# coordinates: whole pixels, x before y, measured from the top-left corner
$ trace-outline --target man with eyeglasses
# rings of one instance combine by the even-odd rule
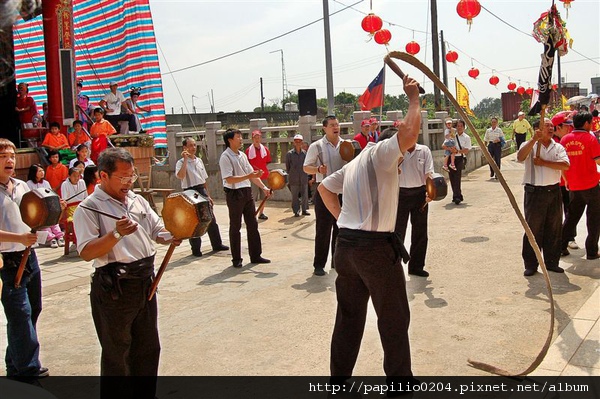
[[[36,323],[42,309],[41,275],[35,251],[31,250],[19,289],[14,286],[15,277],[25,249],[37,241],[37,237],[22,220],[19,206],[23,195],[30,190],[26,183],[12,177],[16,166],[15,145],[5,138],[0,138],[0,210],[0,249],[4,263],[0,270],[2,285],[1,299],[7,321],[7,339],[8,343],[5,357],[7,377],[44,377],[49,375],[48,369],[40,365],[39,354],[40,346],[37,335]]]
[[[207,182],[208,176],[202,160],[196,156],[196,141],[192,138],[184,138],[182,142],[183,150],[181,159],[177,162],[175,170],[177,178],[181,180],[182,190],[194,190],[208,199],[212,208],[214,205],[213,201],[208,191]],[[207,232],[213,249],[213,251],[225,251],[230,248],[223,244],[218,225],[213,212],[213,218],[209,225]],[[201,237],[195,237],[188,239],[194,256],[198,257],[202,257],[201,247],[202,241]]]
[[[331,243],[332,265],[332,269],[334,266],[333,260],[334,256],[336,239],[338,234],[338,228],[334,217],[327,208],[323,202],[317,186],[325,177],[330,175],[342,168],[346,163],[341,157],[339,151],[341,142],[340,135],[340,126],[336,116],[327,116],[322,123],[325,134],[323,138],[314,142],[309,146],[304,163],[304,170],[306,174],[316,175],[317,189],[315,192],[313,199],[315,210],[316,227],[315,238],[315,253],[313,261],[314,275],[319,276],[323,276],[327,273],[324,270],[327,261],[329,249]],[[339,197],[341,204],[341,194]]]
[[[95,271],[92,277],[90,296],[92,315],[102,350],[101,359],[101,376],[140,377],[152,377],[149,379],[101,379],[101,394],[102,398],[124,397],[119,395],[124,388],[121,383],[134,383],[132,397],[154,397],[160,352],[160,346],[157,325],[157,299],[147,300],[154,273],[155,248],[151,240],[161,244],[171,243],[162,221],[144,198],[133,193],[132,186],[138,177],[134,172],[134,160],[130,153],[121,148],[111,148],[104,151],[98,159],[98,169],[101,182],[94,192],[82,202],[73,217],[79,255],[85,260],[94,260]],[[103,215],[93,210],[117,216],[118,220]],[[177,246],[181,240],[173,240]]]

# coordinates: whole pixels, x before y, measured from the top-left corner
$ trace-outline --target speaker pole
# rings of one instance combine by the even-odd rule
[[[263,79],[261,76],[260,81],[260,86],[261,104],[261,112],[265,113],[264,112],[264,98],[263,83]]]
[[[327,91],[328,111],[328,115],[334,115],[334,102],[333,81],[332,66],[331,49],[330,30],[329,17],[328,0],[323,0],[323,12],[324,30],[325,52],[326,69]]]

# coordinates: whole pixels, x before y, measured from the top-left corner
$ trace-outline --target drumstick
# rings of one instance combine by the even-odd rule
[[[31,246],[27,246],[25,250],[19,266],[16,273],[14,283],[15,288],[20,288],[21,282],[22,277],[24,273],[25,266],[28,260],[31,248]],[[35,233],[35,230],[31,230],[32,233]]]
[[[77,205],[83,208],[100,214],[104,216],[106,216],[115,220],[121,220],[121,217],[116,216],[87,206],[81,204]]]
[[[81,194],[87,191],[87,189],[85,189],[73,195],[66,199],[65,198],[65,202],[67,202]]]
[[[389,54],[384,58],[384,62],[402,79],[403,79],[405,75],[401,69],[398,66],[391,58]],[[419,85],[418,84],[419,92],[419,93],[424,94],[425,94],[425,90]]]
[[[258,208],[255,213],[255,216],[260,215],[265,207],[266,201],[268,197],[265,197],[261,202]],[[270,189],[270,194],[272,194],[273,190]]]
[[[160,280],[165,270],[176,247],[176,244],[171,243],[156,275],[151,286],[150,291],[148,298],[148,301],[151,301],[157,289]]]

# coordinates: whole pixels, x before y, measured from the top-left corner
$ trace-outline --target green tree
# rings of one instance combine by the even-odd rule
[[[501,98],[486,97],[478,104],[473,108],[473,112],[481,119],[488,119],[492,117],[500,117],[502,113],[502,107]]]

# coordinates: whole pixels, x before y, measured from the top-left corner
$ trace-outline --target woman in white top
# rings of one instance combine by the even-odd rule
[[[499,170],[501,167],[501,155],[503,143],[505,142],[504,134],[501,128],[498,127],[498,120],[494,116],[491,120],[491,128],[488,128],[485,133],[484,140],[488,145],[488,150],[495,162]],[[490,177],[496,179],[497,179],[491,165],[490,166]]]
[[[45,175],[45,172],[42,166],[38,164],[30,165],[28,176],[27,184],[30,190],[33,190],[39,188],[44,188],[51,190],[50,184],[44,179]],[[47,232],[47,236],[46,243],[50,245],[53,248],[62,247],[65,245],[64,238],[64,234],[61,230],[58,224],[37,231]]]
[[[75,168],[69,168],[69,177],[62,183],[61,188],[61,197],[65,200],[67,200],[67,206],[80,202],[87,197],[87,189],[84,180],[80,178],[80,173],[79,169]]]

